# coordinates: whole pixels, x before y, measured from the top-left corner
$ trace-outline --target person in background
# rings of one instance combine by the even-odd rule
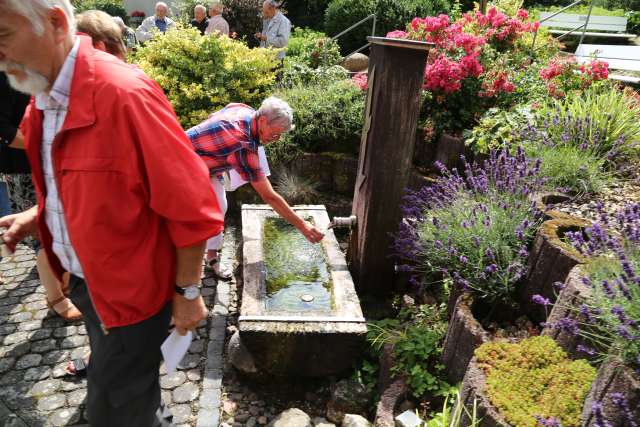
[[[17,91],[11,88],[4,73],[0,73],[0,138],[1,147],[0,151],[2,171],[6,173],[3,177],[6,183],[9,207],[1,216],[9,215],[13,212],[21,212],[27,210],[36,204],[36,197],[28,161],[24,151],[24,137],[19,127],[22,118],[30,99],[29,95]],[[81,318],[82,314],[65,294],[66,287],[52,273],[45,251],[41,249],[39,243],[34,240],[33,244],[36,254],[36,266],[41,283],[45,289],[47,306],[66,321],[73,321]]]
[[[222,175],[226,171],[235,170],[243,180],[249,182],[265,203],[269,204],[275,211],[296,228],[312,243],[317,243],[324,237],[323,233],[313,225],[296,214],[282,197],[274,191],[261,166],[259,156],[259,147],[278,141],[282,135],[293,128],[293,113],[291,107],[284,101],[274,96],[264,100],[258,111],[239,103],[233,103],[210,115],[208,119],[186,131],[196,152],[202,158],[210,170],[212,186],[218,199],[218,203],[222,212],[226,213],[227,203]],[[231,278],[232,272],[221,264],[219,255],[223,242],[223,234],[220,233],[207,241],[207,265],[218,278],[225,280]]]
[[[260,47],[287,48],[291,30],[291,23],[279,9],[278,3],[274,0],[265,0],[263,3],[262,13],[263,17],[263,27],[262,32],[256,33],[255,36],[260,42]],[[278,59],[284,59],[286,53],[283,49],[278,55]]]
[[[208,26],[205,31],[205,34],[212,35],[217,33],[229,36],[229,24],[222,16],[224,8],[222,2],[218,1],[214,1],[210,3],[209,12],[210,17]]]
[[[167,16],[169,10],[167,4],[163,2],[158,2],[155,6],[155,14],[144,19],[140,26],[136,29],[136,35],[137,39],[141,44],[149,40],[153,37],[154,32],[158,31],[164,33],[168,30],[176,28],[176,24],[172,19]]]
[[[1,237],[10,250],[28,234],[38,232],[55,276],[59,278],[69,271],[70,298],[83,315],[90,343],[91,357],[87,373],[88,394],[86,404],[91,427],[166,425],[167,420],[160,406],[159,370],[161,358],[160,344],[166,339],[171,317],[180,335],[194,329],[209,314],[199,291],[206,239],[223,231],[223,218],[209,180],[208,171],[184,133],[171,106],[160,87],[137,68],[95,48],[90,37],[76,33],[74,12],[70,0],[1,0],[0,11],[0,69],[5,69],[12,87],[33,95],[22,125],[36,190],[38,205],[25,212],[0,218],[0,226],[9,228]]]
[[[126,48],[123,41],[121,29],[116,23],[111,16],[102,11],[96,10],[89,10],[76,15],[76,27],[79,32],[84,33],[90,36],[92,40],[94,48],[111,54],[124,61],[126,57]]]
[[[122,40],[124,41],[128,54],[132,53],[135,49],[137,44],[137,40],[136,38],[135,31],[126,25],[121,17],[117,16],[112,17],[113,21],[117,24],[121,31],[122,36]]]
[[[194,8],[194,19],[190,21],[192,26],[199,29],[201,35],[204,35],[210,21],[206,17],[206,8],[202,5],[196,5]]]

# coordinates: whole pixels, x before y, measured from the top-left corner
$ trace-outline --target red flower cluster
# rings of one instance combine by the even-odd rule
[[[403,39],[407,38],[407,33],[404,31],[399,30],[395,30],[395,31],[388,32],[386,36],[388,38],[394,38]]]
[[[515,87],[512,83],[508,81],[508,77],[507,72],[501,71],[496,73],[490,73],[482,84],[482,91],[478,94],[482,97],[492,97],[497,95],[502,92],[506,93],[510,93],[514,91]]]
[[[134,10],[130,15],[132,17],[144,17],[147,15],[142,11],[138,10]]]
[[[546,67],[540,70],[540,77],[547,82],[548,93],[553,97],[557,98],[561,98],[565,96],[567,91],[587,88],[595,81],[607,79],[609,71],[607,62],[596,60],[578,66],[574,57],[570,56],[557,56],[549,61]]]
[[[512,43],[525,33],[534,32],[538,30],[539,26],[539,22],[528,22],[529,15],[526,10],[519,10],[515,18],[511,18],[499,11],[494,6],[488,10],[486,14],[483,14],[478,11],[474,14],[468,13],[463,16],[461,22],[476,29],[477,32],[481,32],[487,39],[498,43],[503,42]]]
[[[461,63],[452,60],[442,55],[426,66],[425,73],[425,80],[424,87],[429,90],[434,91],[441,91],[445,93],[450,93],[457,92],[461,87],[461,80],[466,77],[466,73]]]
[[[584,64],[580,66],[580,70],[582,73],[587,75],[594,81],[607,79],[609,74],[608,63],[603,61],[598,60],[594,60],[588,64]]]
[[[367,73],[360,72],[362,73],[360,73],[355,74],[352,78],[352,82],[359,88],[364,91],[368,90],[368,77]]]

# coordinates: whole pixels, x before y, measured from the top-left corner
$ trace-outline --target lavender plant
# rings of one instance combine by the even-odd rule
[[[403,268],[413,273],[412,281],[418,285],[426,277],[451,279],[455,284],[469,291],[476,297],[492,305],[506,304],[516,306],[515,288],[525,272],[529,243],[540,221],[539,215],[528,198],[530,192],[538,190],[544,182],[538,175],[540,162],[533,163],[526,157],[522,149],[518,148],[512,155],[506,148],[500,152],[492,151],[483,168],[466,162],[463,174],[454,169],[450,171],[440,164],[441,176],[435,184],[407,194],[403,206],[405,218],[395,239],[394,248],[396,255],[405,262]]]
[[[588,276],[583,278],[583,282],[590,287],[592,297],[581,306],[573,309],[573,313],[568,318],[562,319],[552,326],[580,335],[589,346],[581,346],[582,351],[600,360],[610,354],[618,355],[630,366],[634,368],[640,373],[640,204],[628,204],[611,219],[599,205],[599,220],[586,229],[586,238],[584,233],[568,233],[572,243],[578,250],[594,259],[587,267]],[[547,304],[536,295],[537,302]]]

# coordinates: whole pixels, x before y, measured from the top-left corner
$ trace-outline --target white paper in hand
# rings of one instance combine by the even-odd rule
[[[176,370],[177,366],[185,355],[192,341],[192,331],[188,331],[186,335],[181,335],[174,329],[161,346],[161,349],[165,364],[166,373],[172,373]]]

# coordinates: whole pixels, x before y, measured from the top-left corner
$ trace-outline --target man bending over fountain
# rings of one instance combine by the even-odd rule
[[[284,101],[275,97],[268,97],[257,111],[244,104],[233,103],[214,113],[205,121],[187,131],[189,137],[197,154],[203,158],[210,171],[212,185],[217,196],[220,208],[224,214],[227,208],[227,204],[222,174],[226,171],[233,169],[245,180],[250,183],[265,203],[269,204],[275,211],[295,227],[312,243],[318,243],[324,236],[320,230],[297,215],[280,195],[275,192],[260,165],[258,153],[258,147],[278,141],[282,135],[293,128],[293,113],[291,107]],[[220,233],[207,241],[207,265],[218,278],[225,280],[231,278],[231,271],[221,266],[219,255],[224,235]]]

